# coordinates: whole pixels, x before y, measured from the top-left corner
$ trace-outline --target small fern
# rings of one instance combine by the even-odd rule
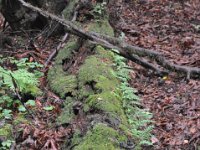
[[[23,93],[27,93],[36,94],[39,89],[37,88],[38,84],[38,80],[33,73],[28,72],[26,69],[21,69],[14,71],[7,70],[1,67],[0,68],[0,76],[2,80],[1,83],[2,86],[7,87],[11,90],[13,91],[15,88],[12,79],[13,76],[17,84],[18,90]]]
[[[123,57],[116,55],[114,57],[115,65],[116,63],[117,72],[116,76],[122,81],[121,86],[119,87],[122,92],[123,102],[123,106],[128,119],[129,123],[131,126],[131,132],[133,136],[138,142],[136,146],[136,149],[141,149],[141,145],[149,145],[153,144],[149,141],[151,136],[151,132],[153,128],[154,127],[148,124],[152,123],[151,119],[153,115],[146,110],[139,108],[140,104],[139,97],[135,94],[137,91],[137,90],[131,87],[130,87],[128,82],[130,79],[129,73],[131,71],[126,64],[126,60]]]

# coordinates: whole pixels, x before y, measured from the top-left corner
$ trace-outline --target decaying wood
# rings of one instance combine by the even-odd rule
[[[121,40],[116,38],[98,34],[97,33],[84,31],[83,29],[79,28],[76,26],[71,22],[63,19],[55,15],[43,10],[28,3],[23,0],[17,0],[25,7],[31,9],[31,10],[36,12],[47,18],[51,19],[61,24],[66,27],[67,32],[88,40],[92,41],[92,42],[107,48],[116,53],[116,49],[118,50],[118,54],[126,58],[135,62],[139,62],[142,66],[147,67],[152,70],[160,72],[160,69],[159,69],[152,64],[146,61],[138,58],[141,57],[147,57],[156,61],[159,65],[168,70],[177,72],[182,73],[186,75],[187,79],[190,79],[191,76],[200,77],[200,68],[196,67],[183,66],[175,64],[169,61],[160,53],[153,50],[151,50],[135,46],[133,46]]]

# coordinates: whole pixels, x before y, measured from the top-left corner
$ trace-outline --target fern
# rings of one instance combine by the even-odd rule
[[[13,91],[15,88],[12,79],[13,76],[15,80],[16,81],[18,90],[23,93],[27,93],[36,94],[39,89],[37,88],[38,84],[38,79],[34,74],[29,72],[25,69],[20,69],[15,71],[7,70],[1,67],[0,68],[0,77],[2,78],[1,83],[1,85],[8,88],[9,89]]]
[[[129,82],[130,78],[130,75],[129,77],[130,70],[129,70],[127,65],[126,64],[126,60],[122,57],[117,55],[113,57],[116,65],[117,70],[117,74],[116,75],[121,82],[122,82],[120,87],[119,87],[122,92],[123,102],[123,106],[128,119],[129,123],[131,126],[131,132],[134,138],[135,137],[137,141],[138,139],[137,149],[141,149],[141,145],[147,144],[145,145],[151,145],[151,142],[149,141],[151,136],[151,132],[153,128],[154,127],[148,124],[152,123],[151,119],[153,115],[146,110],[138,108],[137,106],[140,105],[139,97],[135,94],[137,91],[137,90],[129,86],[128,80]]]
[[[21,94],[19,95],[25,98],[27,94],[28,95],[36,96],[42,93],[38,87],[39,85],[38,79],[42,76],[42,73],[41,73],[35,69],[42,66],[40,64],[33,62],[27,62],[26,63],[27,59],[15,60],[15,59],[11,57],[12,58],[4,58],[0,59],[0,110],[0,118],[3,117],[6,119],[12,119],[13,114],[12,113],[12,109],[16,110],[16,106],[17,107],[19,112],[25,112],[26,110],[22,103],[18,98],[17,100],[16,94]],[[6,68],[2,67],[5,62],[10,62],[7,65],[13,66],[14,71],[12,71]]]

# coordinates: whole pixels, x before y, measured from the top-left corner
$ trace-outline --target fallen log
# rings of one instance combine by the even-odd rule
[[[103,35],[97,34],[98,33],[84,31],[83,29],[79,28],[71,22],[61,18],[53,14],[43,10],[28,3],[23,0],[17,0],[25,7],[31,9],[31,10],[36,12],[47,18],[51,19],[61,24],[66,27],[67,32],[88,40],[92,41],[97,44],[109,49],[114,52],[128,59],[133,61],[136,60],[136,55],[137,55],[137,61],[134,62],[141,62],[138,64],[140,64],[145,67],[150,67],[148,68],[162,73],[165,72],[166,74],[166,70],[162,71],[153,65],[149,63],[146,61],[139,61],[138,57],[143,57],[145,56],[156,61],[159,65],[167,70],[174,71],[180,73],[184,73],[188,80],[191,77],[200,77],[200,68],[196,67],[184,66],[175,64],[169,61],[160,53],[153,50],[151,50],[135,46],[133,46],[124,42],[119,39]],[[118,51],[117,53],[115,49],[119,50]]]

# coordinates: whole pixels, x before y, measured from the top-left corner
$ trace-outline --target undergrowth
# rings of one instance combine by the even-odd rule
[[[134,139],[135,139],[136,149],[141,149],[141,146],[146,145],[152,145],[152,143],[150,141],[151,136],[152,136],[151,132],[154,126],[150,125],[152,123],[151,118],[152,118],[152,114],[147,111],[147,110],[140,108],[140,101],[139,97],[135,94],[137,91],[137,90],[129,86],[130,74],[131,70],[129,68],[126,64],[126,59],[118,55],[115,55],[114,58],[117,70],[117,76],[121,81],[122,82],[120,87],[119,87],[122,92],[123,102],[123,106],[130,125],[131,131],[130,131]]]
[[[42,75],[43,74],[35,69],[42,66],[40,64],[33,62],[28,62],[26,58],[19,60],[17,60],[11,57],[7,58],[0,57],[1,58],[0,63],[0,118],[11,119],[13,111],[16,111],[16,107],[18,112],[25,112],[26,110],[22,101],[21,101],[24,97],[27,104],[32,104],[33,106],[33,100],[26,99],[26,95],[32,96],[33,97],[42,93],[38,87],[39,85],[39,80],[38,80]]]

